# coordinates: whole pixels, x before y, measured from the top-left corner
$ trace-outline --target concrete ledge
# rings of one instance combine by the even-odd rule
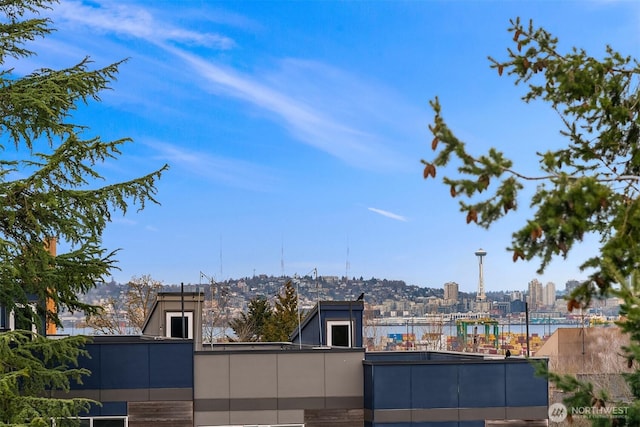
[[[449,422],[494,420],[498,421],[505,420],[543,420],[547,418],[547,406],[533,406],[531,407],[493,407],[471,408],[440,408],[418,409],[380,409],[376,410],[364,409],[364,418],[366,422],[385,423],[431,422]]]
[[[269,398],[203,399],[194,399],[194,410],[198,412],[227,411],[249,411],[282,410],[349,409],[362,409],[363,405],[363,398],[359,396],[331,397],[324,397]]]
[[[413,422],[436,421],[446,421],[455,420],[459,419],[459,408],[436,408],[434,409],[415,409],[411,410],[411,419]]]

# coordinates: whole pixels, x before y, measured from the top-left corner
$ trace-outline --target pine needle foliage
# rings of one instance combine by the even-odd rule
[[[467,222],[487,228],[521,205],[520,192],[529,183],[538,184],[529,202],[532,213],[523,226],[513,233],[510,248],[514,262],[536,260],[540,263],[538,272],[542,274],[552,259],[563,258],[588,235],[598,236],[600,247],[580,265],[590,276],[567,299],[568,310],[587,308],[593,299],[612,296],[622,299],[620,327],[630,337],[630,345],[620,349],[635,370],[625,376],[634,397],[632,402],[610,402],[606,390],[597,390],[589,383],[568,375],[558,375],[540,365],[539,372],[551,380],[558,389],[568,393],[565,402],[569,408],[585,407],[600,408],[612,403],[627,409],[626,418],[593,418],[593,425],[640,425],[640,373],[637,369],[640,352],[640,182],[640,65],[637,60],[619,53],[608,45],[602,58],[591,57],[585,50],[576,48],[564,53],[558,48],[558,39],[542,28],[523,24],[519,18],[511,21],[510,31],[514,48],[507,49],[507,60],[488,59],[499,76],[513,77],[517,86],[526,86],[523,102],[544,102],[557,113],[561,121],[560,134],[568,140],[562,148],[536,153],[540,172],[536,175],[526,175],[502,152],[494,148],[481,155],[471,153],[465,143],[456,137],[445,121],[439,98],[431,100],[435,120],[429,127],[433,137],[430,148],[436,153],[431,160],[422,160],[424,179],[436,178],[437,169],[443,169],[442,181],[450,190],[451,197],[458,199]]]
[[[43,317],[59,325],[57,312],[61,309],[94,313],[96,308],[81,301],[78,296],[92,288],[114,269],[116,250],[105,249],[101,243],[102,233],[114,214],[125,214],[132,205],[142,210],[148,202],[157,203],[155,184],[167,166],[124,182],[111,183],[97,170],[102,164],[116,160],[121,154],[122,145],[131,141],[128,137],[107,142],[97,136],[85,136],[88,127],[73,122],[73,114],[79,105],[100,100],[99,94],[115,79],[122,62],[117,62],[102,68],[93,68],[90,58],[83,58],[74,66],[60,70],[40,69],[20,76],[11,68],[0,69],[0,151],[8,153],[0,159],[0,304],[10,309],[26,305],[31,300],[45,301],[48,297],[55,305],[57,310],[46,314],[42,305],[27,321],[41,326]],[[55,5],[55,0],[6,0],[0,3],[0,65],[4,65],[10,57],[16,60],[34,55],[25,44],[48,34],[52,31],[50,19],[40,17],[39,13]],[[71,246],[68,252],[52,257],[46,249],[46,242],[52,237]],[[31,316],[31,310],[23,310],[18,314]]]
[[[92,400],[80,398],[53,398],[49,395],[54,391],[61,392],[68,391],[73,383],[82,383],[82,377],[88,375],[89,371],[78,367],[77,361],[81,357],[87,357],[87,352],[82,347],[87,341],[86,337],[77,336],[56,340],[51,340],[31,332],[18,330],[0,333],[0,426],[12,425],[23,425],[37,427],[51,426],[51,421],[56,418],[56,425],[77,425],[77,415],[89,410]]]
[[[502,61],[490,57],[491,66],[499,75],[513,77],[516,85],[527,87],[523,102],[544,102],[559,115],[561,122],[560,134],[567,139],[566,147],[536,153],[540,171],[539,175],[524,175],[503,152],[493,148],[481,155],[473,154],[446,124],[438,97],[430,102],[435,113],[433,122],[429,127],[433,135],[431,146],[436,155],[430,160],[422,160],[425,179],[435,178],[437,168],[443,168],[443,183],[450,188],[451,196],[458,199],[467,222],[487,228],[524,203],[518,196],[527,183],[538,184],[529,204],[533,214],[521,228],[513,233],[510,249],[514,260],[538,260],[541,274],[553,258],[563,258],[589,234],[600,238],[599,251],[583,261],[581,268],[590,271],[589,279],[576,291],[570,304],[571,309],[587,305],[594,296],[605,295],[616,279],[603,264],[605,258],[610,259],[622,275],[627,276],[640,267],[640,152],[638,145],[640,138],[640,94],[638,87],[640,68],[637,61],[608,47],[603,58],[595,58],[577,47],[564,54],[559,50],[558,40],[545,30],[514,19],[509,29],[514,47],[507,50],[508,58]]]
[[[166,169],[166,165],[145,175],[122,182],[111,182],[99,172],[100,167],[119,158],[123,144],[130,142],[129,137],[107,142],[99,137],[90,135],[87,126],[74,122],[74,113],[79,106],[99,101],[101,92],[109,89],[123,61],[96,69],[88,56],[69,68],[57,70],[45,68],[22,74],[7,66],[8,60],[17,61],[35,55],[28,43],[52,33],[51,21],[41,15],[56,4],[56,0],[1,0],[0,5],[0,300],[0,306],[13,313],[16,323],[28,330],[34,325],[41,333],[46,321],[60,326],[58,312],[64,309],[74,312],[96,313],[99,308],[81,301],[80,296],[104,280],[115,267],[117,250],[109,250],[102,245],[102,234],[114,214],[125,214],[134,205],[139,211],[148,203],[156,203],[156,182]],[[88,409],[92,401],[67,397],[53,393],[68,391],[72,383],[90,372],[77,367],[77,359],[87,355],[81,346],[87,341],[81,337],[70,337],[58,340],[48,339],[37,333],[22,331],[0,332],[0,425],[49,426],[54,418],[57,424],[78,423],[77,416]],[[47,250],[53,239],[65,243],[65,252],[54,256]],[[48,311],[44,301],[51,301],[55,309]]]
[[[241,313],[239,317],[232,319],[229,323],[229,327],[233,330],[238,341],[243,342],[263,341],[265,334],[265,330],[273,316],[273,310],[267,299],[261,296],[250,299],[248,306],[248,313]]]
[[[248,313],[241,313],[239,317],[232,319],[229,323],[229,327],[233,329],[238,341],[250,342],[254,341],[267,342],[288,342],[291,335],[295,330],[299,323],[298,302],[298,294],[291,280],[288,280],[276,296],[272,305],[265,297],[255,297],[248,303]]]
[[[298,304],[298,296],[295,288],[291,280],[288,280],[281,291],[276,297],[274,304],[273,313],[270,318],[266,323],[264,327],[264,340],[274,342],[288,342],[291,334],[295,331],[299,321]]]

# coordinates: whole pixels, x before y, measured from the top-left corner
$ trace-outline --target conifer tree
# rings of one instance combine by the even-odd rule
[[[93,401],[81,398],[55,398],[50,395],[55,389],[58,393],[68,391],[72,382],[81,382],[81,377],[90,374],[86,369],[76,367],[78,358],[87,354],[83,347],[86,337],[76,336],[58,340],[50,340],[38,334],[22,330],[0,333],[0,425],[27,425],[40,427],[49,427],[54,418],[60,426],[77,424],[75,417],[88,410]]]
[[[124,182],[108,182],[97,169],[101,164],[118,159],[123,144],[130,142],[127,137],[110,142],[89,134],[86,126],[74,122],[73,114],[78,105],[100,100],[99,95],[116,76],[121,62],[94,69],[88,57],[65,69],[39,69],[23,76],[7,65],[8,60],[18,60],[34,55],[28,46],[29,42],[47,35],[52,31],[50,19],[41,17],[41,12],[55,6],[55,0],[5,0],[0,3],[0,148],[4,155],[0,156],[0,305],[15,315],[17,324],[34,325],[41,334],[45,320],[60,325],[58,312],[62,309],[95,313],[97,308],[81,301],[80,296],[104,280],[115,266],[116,251],[102,247],[102,233],[114,214],[125,214],[132,205],[142,210],[147,202],[155,203],[156,183],[167,166]],[[50,391],[67,389],[70,381],[88,373],[71,367],[82,353],[80,346],[85,340],[75,337],[52,341],[30,331],[0,333],[0,424],[41,425],[52,417],[72,417],[87,406],[87,401],[49,396]],[[51,237],[65,243],[69,250],[54,257],[46,248]],[[46,300],[51,302],[53,310],[46,310]],[[35,300],[35,310],[28,309]]]
[[[273,315],[272,309],[266,298],[260,296],[251,299],[248,305],[248,313],[241,313],[239,317],[231,320],[228,325],[233,329],[238,340],[244,342],[263,341],[266,325],[270,322]]]
[[[165,167],[126,182],[101,184],[104,178],[96,168],[101,164],[115,159],[121,154],[120,147],[131,140],[127,138],[104,142],[100,137],[86,136],[87,127],[71,122],[78,104],[100,99],[99,95],[115,77],[121,63],[115,63],[99,69],[90,69],[91,61],[85,57],[77,65],[61,70],[43,69],[21,76],[9,68],[0,72],[0,150],[13,152],[0,161],[0,304],[11,310],[17,306],[26,306],[29,301],[51,299],[57,308],[94,312],[95,308],[81,301],[78,296],[93,287],[114,267],[116,253],[101,246],[101,236],[112,215],[117,212],[126,213],[132,201],[142,210],[148,201],[155,202],[155,184]],[[26,48],[26,42],[46,35],[52,31],[49,19],[37,17],[37,13],[54,2],[47,0],[7,0],[0,5],[1,28],[0,37],[0,66],[9,58],[19,59],[35,54]],[[46,250],[46,242],[51,236],[70,245],[70,251],[54,257]],[[45,313],[41,306],[31,319],[37,326],[46,314],[52,322],[59,323],[56,311]],[[22,310],[21,314],[31,316],[31,310]],[[25,18],[27,14],[36,14],[36,18]]]
[[[299,320],[298,305],[298,296],[291,280],[288,280],[281,291],[277,296],[274,304],[273,313],[270,318],[266,323],[264,330],[264,341],[277,342],[288,342],[290,336],[295,330],[298,325]]]
[[[527,185],[536,184],[529,204],[532,212],[521,228],[513,233],[510,248],[514,260],[538,260],[541,274],[553,258],[563,258],[588,235],[598,236],[600,247],[580,265],[590,276],[568,299],[568,310],[587,307],[594,297],[618,296],[623,299],[621,328],[630,335],[631,346],[621,349],[633,367],[640,356],[640,314],[637,301],[640,289],[637,273],[640,263],[640,93],[640,67],[638,61],[617,52],[608,45],[603,58],[596,58],[577,48],[563,54],[558,47],[558,40],[545,30],[515,19],[509,28],[514,46],[504,61],[488,58],[498,75],[514,77],[516,85],[526,86],[523,102],[540,101],[547,103],[561,118],[560,134],[568,140],[564,147],[537,153],[540,172],[536,175],[526,174],[502,152],[494,148],[483,154],[474,153],[447,125],[440,102],[436,97],[431,103],[435,116],[429,128],[433,135],[430,147],[436,154],[431,160],[422,160],[424,179],[435,178],[437,169],[441,169],[442,181],[450,190],[451,196],[460,200],[460,210],[466,215],[466,221],[487,228],[525,203],[518,197]],[[568,405],[599,405],[605,403],[606,395],[586,384],[570,378],[546,373],[561,389],[572,392]],[[617,424],[640,425],[640,380],[637,372],[627,377],[635,398],[626,420],[617,420]]]

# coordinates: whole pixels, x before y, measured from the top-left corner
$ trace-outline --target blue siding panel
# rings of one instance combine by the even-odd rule
[[[411,385],[412,401],[412,408],[416,409],[439,408],[453,408],[458,407],[458,366],[451,364],[433,365],[416,365],[412,367],[412,381]]]
[[[122,416],[127,415],[127,402],[105,402],[102,407],[100,415],[105,416],[116,416],[114,415]]]
[[[395,363],[385,355],[377,355],[372,359],[367,357],[364,363],[365,409],[373,411],[385,409],[398,410],[444,408],[470,408],[473,414],[473,408],[547,406],[547,379],[534,376],[534,367],[526,360],[488,360],[475,362],[471,360],[449,361],[415,361],[408,357],[402,357]],[[457,416],[453,412],[451,421],[441,422],[431,421],[382,423],[373,419],[369,425],[373,427],[484,427],[484,420],[456,421]]]
[[[435,422],[419,422],[409,423],[405,424],[405,427],[455,427],[459,427],[459,423],[457,421],[437,422],[433,421]],[[383,426],[386,427],[386,425]]]
[[[88,414],[86,413],[80,414],[80,416],[127,416],[127,402],[121,401],[123,402],[105,402],[100,405],[91,405],[91,408]]]
[[[374,366],[370,365],[363,365],[363,372],[364,376],[363,380],[364,388],[363,394],[364,408],[367,409],[373,409],[374,405],[374,394],[373,390],[374,384]]]
[[[458,353],[442,353],[427,351],[383,351],[381,352],[369,352],[365,354],[365,360],[374,361],[406,362],[409,361],[448,361],[457,362],[463,360],[482,360],[482,356],[467,354],[463,355]]]
[[[168,344],[156,345],[149,345],[149,369],[150,375],[149,388],[186,388],[193,387],[193,345],[189,342],[177,342]]]
[[[391,365],[382,367],[378,366],[374,369],[375,376],[373,385],[374,409],[388,409],[411,408],[411,365]]]
[[[91,371],[91,375],[83,377],[83,384],[73,384],[71,388],[83,390],[92,389],[99,389],[101,384],[100,363],[101,365],[100,345],[88,344],[84,347],[89,352],[89,357],[80,357],[78,360],[78,365]]]
[[[469,354],[463,355],[456,353],[444,353],[431,352],[429,355],[429,360],[438,361],[451,361],[474,360],[482,360],[484,356],[480,355]]]
[[[124,389],[145,388],[149,388],[149,348],[146,344],[125,344],[103,345],[101,349],[101,388],[106,389]]]
[[[548,404],[548,384],[546,379],[535,375],[535,369],[533,365],[528,363],[527,364],[521,363],[516,364],[508,363],[506,366],[506,392],[507,406],[544,406]]]
[[[459,375],[460,407],[496,407],[505,406],[505,368],[504,364],[473,364],[461,364],[459,367]]]
[[[322,339],[320,338],[319,323],[317,312],[314,312],[312,316],[305,324],[305,328],[301,330],[302,340],[302,344],[313,345],[325,345],[326,341],[324,338],[324,333]],[[299,338],[297,335],[297,327],[295,332],[296,338],[293,342],[298,343],[300,342]]]
[[[136,342],[118,342],[114,341],[106,342],[105,337],[101,337],[101,342],[89,343],[86,347],[90,357],[83,357],[79,359],[79,366],[91,370],[91,375],[83,378],[83,384],[72,384],[72,390],[126,389],[159,388],[193,388],[193,341],[156,341],[140,340]]]
[[[365,354],[366,360],[377,361],[401,362],[416,361],[424,361],[428,360],[428,356],[424,352],[410,351],[403,351],[401,352],[378,352],[371,354]]]

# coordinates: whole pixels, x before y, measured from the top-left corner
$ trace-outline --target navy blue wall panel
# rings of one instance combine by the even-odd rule
[[[365,353],[365,360],[376,361],[388,361],[393,362],[404,361],[425,361],[429,360],[429,355],[427,352],[415,351],[399,351],[397,352],[381,352]]]
[[[454,421],[450,422],[420,422],[408,423],[402,424],[406,427],[459,427],[459,423]],[[383,424],[384,427],[387,427],[387,424]]]
[[[77,360],[80,367],[87,369],[92,373],[88,376],[83,377],[83,384],[75,384],[70,388],[83,390],[90,389],[99,389],[101,384],[100,365],[101,358],[100,355],[100,345],[92,344],[86,344],[85,349],[89,352],[89,357],[82,357]]]
[[[374,379],[373,383],[374,409],[386,409],[411,408],[411,365],[393,365],[391,366],[374,366]]]
[[[373,352],[365,354],[365,359],[372,361],[389,361],[393,362],[404,361],[445,361],[449,360],[453,362],[458,362],[462,360],[482,360],[484,356],[468,355],[463,355],[452,353],[442,353],[426,351],[396,351],[392,352]]]
[[[374,405],[373,398],[374,397],[373,388],[374,384],[373,379],[373,369],[374,369],[372,365],[365,364],[363,367],[363,373],[364,377],[363,379],[364,389],[363,393],[364,407],[366,409],[373,409]]]
[[[127,415],[127,402],[105,402],[102,407],[100,415],[104,416],[113,415]]]
[[[88,414],[80,414],[80,416],[123,416],[127,415],[127,402],[105,402],[101,405],[92,405],[92,406]]]
[[[412,408],[420,409],[423,408],[454,408],[459,406],[458,397],[458,366],[451,364],[438,365],[426,364],[412,366],[411,378]]]
[[[452,361],[471,360],[482,360],[484,356],[478,355],[463,355],[451,353],[443,353],[429,352],[429,360],[438,361],[443,361],[448,360]]]
[[[533,366],[525,361],[484,361],[480,363],[469,361],[436,363],[411,361],[404,358],[395,364],[384,355],[373,361],[367,353],[367,359],[364,363],[364,395],[365,409],[370,410],[396,409],[400,410],[442,408],[479,408],[492,407],[547,406],[547,379],[535,376]],[[435,427],[461,426],[468,427],[484,427],[484,420],[477,421],[404,423],[386,423],[372,422],[368,425],[372,427],[406,427],[410,426]]]
[[[193,388],[193,341],[140,341],[138,342],[104,342],[88,344],[86,348],[90,355],[79,359],[79,366],[91,370],[91,375],[83,378],[83,384],[73,384],[72,389],[86,390],[107,389],[169,388]]]
[[[189,388],[193,387],[193,350],[192,345],[185,345],[182,343],[167,343],[160,345],[149,345],[149,369],[150,373],[149,388]]]
[[[106,389],[125,389],[148,388],[150,379],[149,353],[148,344],[139,344],[115,344],[111,345],[107,344],[101,346],[101,364],[100,368],[101,384],[101,388]]]
[[[505,369],[504,364],[469,363],[459,365],[459,397],[460,407],[493,407],[504,406],[506,402],[505,397]]]
[[[506,392],[507,406],[546,406],[548,403],[548,384],[546,379],[535,375],[535,369],[533,365],[529,363],[505,363],[506,371]]]
[[[301,332],[302,338],[302,343],[309,345],[315,345],[317,346],[322,344],[319,333],[318,316],[315,311],[309,321],[305,323],[304,327]],[[297,343],[299,342],[299,338],[297,335],[298,330],[294,331],[294,335],[296,335],[294,342]],[[324,336],[323,339],[324,342]]]

